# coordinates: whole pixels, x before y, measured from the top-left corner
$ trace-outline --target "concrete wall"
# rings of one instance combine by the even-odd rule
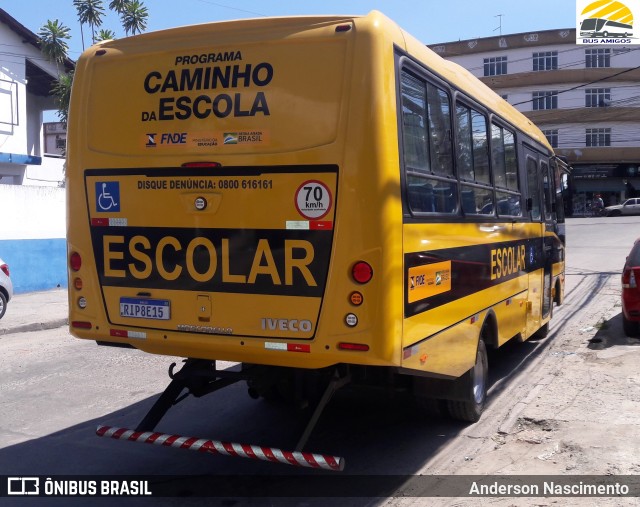
[[[63,287],[67,287],[66,266],[66,223],[65,190],[61,188],[38,186],[0,185],[0,256],[9,265],[15,293],[19,293]]]

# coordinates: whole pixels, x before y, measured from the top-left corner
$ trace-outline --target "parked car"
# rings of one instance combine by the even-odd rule
[[[9,266],[0,258],[0,319],[4,316],[8,303],[13,296],[13,287],[12,282],[10,276]]]
[[[603,209],[606,216],[610,216],[633,215],[640,214],[640,198],[629,198],[624,203],[617,205],[609,206]]]
[[[626,260],[622,274],[622,303],[623,325],[625,334],[629,336],[638,336],[640,333],[640,289],[638,284],[640,281],[640,238],[634,244],[629,255]]]

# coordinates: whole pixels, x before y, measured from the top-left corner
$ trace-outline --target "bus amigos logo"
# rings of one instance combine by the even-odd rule
[[[634,18],[636,14],[640,14],[640,0],[627,0],[623,3],[616,0],[577,0],[576,5],[577,26],[576,35],[576,44],[612,44],[621,45],[640,44],[640,39],[634,33]]]

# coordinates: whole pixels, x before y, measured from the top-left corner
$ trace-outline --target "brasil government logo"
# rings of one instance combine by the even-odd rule
[[[576,35],[576,44],[597,44],[620,45],[640,44],[640,38],[634,29],[634,17],[640,13],[640,0],[627,0],[623,2],[615,0],[577,0],[576,5],[577,24]],[[636,31],[640,32],[640,28]]]

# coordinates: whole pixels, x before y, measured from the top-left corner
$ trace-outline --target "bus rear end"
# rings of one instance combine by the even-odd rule
[[[399,350],[375,340],[359,319],[378,312],[357,290],[368,283],[373,265],[380,266],[380,233],[372,221],[366,244],[349,243],[348,217],[339,218],[337,210],[356,201],[339,196],[347,180],[349,147],[343,141],[353,86],[363,88],[351,80],[354,61],[354,20],[347,17],[264,20],[252,20],[182,28],[102,44],[85,51],[77,66],[69,123],[68,232],[71,330],[74,335],[102,343],[127,344],[151,353],[272,365],[317,368],[343,362],[388,363]],[[378,185],[375,155],[370,154],[371,179],[359,188],[367,193],[367,185]],[[386,210],[371,210],[373,218]],[[365,353],[355,357],[353,347]]]

